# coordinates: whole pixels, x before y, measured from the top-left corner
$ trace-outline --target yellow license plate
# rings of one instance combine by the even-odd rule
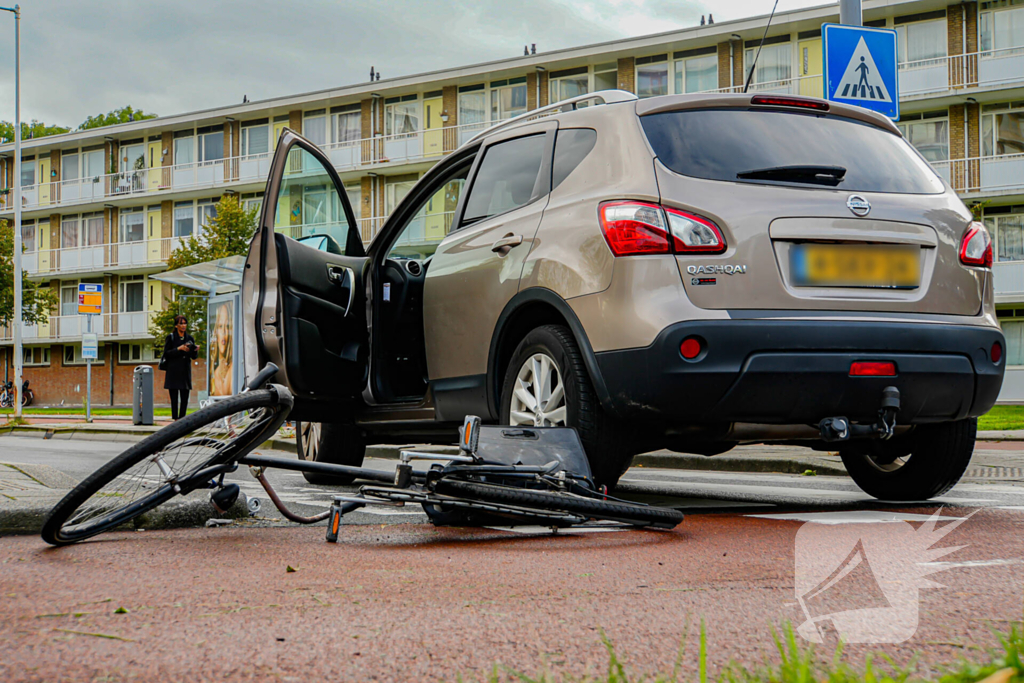
[[[798,286],[868,287],[892,288],[914,288],[920,286],[920,248],[915,246],[838,245],[797,244],[792,247],[790,260],[792,281]]]

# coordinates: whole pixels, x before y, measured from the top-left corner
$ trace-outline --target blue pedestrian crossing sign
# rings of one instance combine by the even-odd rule
[[[876,112],[895,120],[899,120],[899,103],[897,61],[897,36],[895,30],[835,24],[823,24],[824,76],[824,95],[827,100],[859,106]]]

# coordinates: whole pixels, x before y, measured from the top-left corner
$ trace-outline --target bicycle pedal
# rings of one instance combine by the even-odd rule
[[[328,521],[326,536],[326,541],[332,543],[337,542],[342,519],[342,508],[337,504],[332,504]]]

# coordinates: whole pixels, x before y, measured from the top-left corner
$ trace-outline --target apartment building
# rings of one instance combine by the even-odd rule
[[[103,359],[94,374],[94,401],[124,403],[130,398],[130,371],[139,363],[154,362],[149,317],[169,303],[169,287],[153,279],[181,238],[200,233],[222,195],[231,194],[247,205],[259,205],[276,140],[286,125],[323,147],[343,179],[366,241],[371,240],[393,209],[426,170],[482,128],[560,99],[610,88],[632,91],[641,98],[674,93],[741,91],[768,20],[758,17],[617,41],[141,121],[23,142],[22,164],[24,265],[32,278],[60,293],[60,304],[47,323],[25,329],[24,363],[39,403],[80,402],[85,385],[80,346],[83,319],[75,314],[77,283],[103,282],[107,294],[98,324]],[[996,245],[995,282],[1000,319],[1006,332],[1008,370],[1002,400],[1024,400],[1024,0],[995,0],[949,4],[949,0],[865,0],[864,23],[899,32],[900,129],[988,225]],[[838,4],[776,14],[754,70],[751,91],[821,96],[822,90],[821,23],[838,22]],[[0,145],[0,189],[13,186],[13,147]],[[289,233],[297,237],[308,231],[301,201],[291,208]],[[0,329],[0,368],[10,364],[11,331]],[[0,194],[0,218],[13,219],[12,192]]]

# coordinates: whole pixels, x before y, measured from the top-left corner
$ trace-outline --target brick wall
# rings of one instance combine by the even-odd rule
[[[87,368],[85,364],[63,365],[63,346],[54,344],[51,348],[51,363],[47,366],[26,366],[23,370],[23,377],[28,380],[35,396],[35,406],[59,405],[63,401],[64,405],[81,407],[85,398],[87,382]],[[132,394],[132,380],[134,368],[139,365],[151,365],[154,369],[154,401],[157,406],[169,406],[169,394],[163,389],[164,373],[156,369],[156,361],[149,363],[132,362],[123,364],[116,361],[117,344],[103,344],[106,357],[102,364],[92,364],[92,404],[97,407],[110,405],[111,382],[110,361],[114,357],[114,405],[130,405]],[[206,360],[201,358],[193,362],[192,376],[193,388],[190,398],[190,405],[198,405],[198,392],[206,388]],[[13,378],[12,352],[10,347],[0,350],[0,368],[8,367],[8,378]]]
[[[635,70],[634,59],[630,57],[619,59],[617,63],[618,85],[619,89],[629,92],[635,92]]]
[[[302,114],[301,110],[297,110],[288,112],[289,120],[288,127],[300,134],[302,133]]]
[[[726,42],[717,44],[718,74],[718,88],[725,88],[730,86],[730,43]]]

